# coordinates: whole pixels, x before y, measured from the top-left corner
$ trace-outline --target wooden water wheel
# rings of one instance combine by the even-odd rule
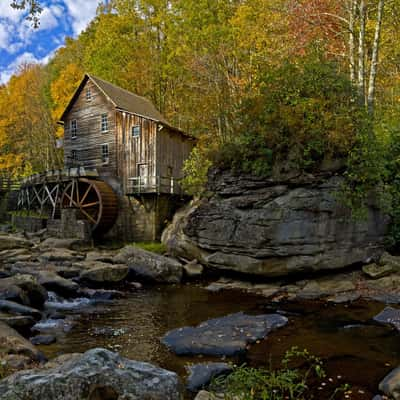
[[[90,223],[93,233],[100,234],[106,233],[113,225],[116,219],[118,212],[118,198],[110,186],[106,183],[102,181],[83,178],[78,178],[71,181],[64,189],[61,199],[61,208],[74,208],[79,210],[81,218],[86,220]]]

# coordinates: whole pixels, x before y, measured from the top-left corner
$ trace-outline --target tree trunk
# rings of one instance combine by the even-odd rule
[[[349,7],[349,58],[350,80],[353,85],[357,84],[356,83],[356,76],[355,55],[355,37],[354,32],[355,22],[356,4],[357,6],[356,0],[350,0]]]
[[[365,0],[360,0],[359,6],[360,24],[359,34],[358,53],[358,91],[359,99],[361,104],[365,105],[365,37],[366,17],[366,13]]]
[[[368,111],[372,116],[374,112],[375,95],[376,79],[378,65],[378,61],[380,42],[381,28],[383,16],[384,6],[385,0],[379,0],[377,18],[375,30],[375,34],[373,44],[369,81],[367,102],[368,106]]]

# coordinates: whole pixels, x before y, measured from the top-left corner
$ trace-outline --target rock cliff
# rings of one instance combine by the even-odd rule
[[[343,180],[339,175],[325,174],[317,176],[305,175],[288,177],[280,179],[263,179],[252,176],[235,176],[229,172],[215,171],[209,174],[209,186],[210,196],[194,203],[177,213],[172,224],[167,228],[163,235],[163,240],[172,255],[189,259],[196,259],[206,266],[265,276],[284,276],[292,273],[342,268],[360,262],[367,262],[379,256],[383,250],[384,237],[390,220],[371,202],[366,219],[356,220],[351,217],[351,213],[338,199]]]

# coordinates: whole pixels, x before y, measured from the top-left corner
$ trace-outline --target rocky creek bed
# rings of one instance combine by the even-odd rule
[[[0,239],[0,349],[2,371],[22,370],[0,382],[0,399],[13,399],[18,388],[18,395],[33,399],[116,399],[120,398],[179,399],[182,393],[190,400],[202,386],[197,383],[200,376],[212,376],[214,368],[226,369],[226,365],[209,365],[199,372],[196,365],[208,362],[246,363],[256,366],[277,365],[286,351],[293,346],[304,348],[323,358],[328,374],[325,387],[336,387],[346,382],[353,385],[347,399],[370,399],[379,393],[378,386],[384,377],[389,376],[380,386],[381,390],[398,398],[400,351],[399,331],[400,277],[400,259],[386,254],[375,264],[338,274],[303,280],[255,282],[226,278],[199,278],[202,268],[194,262],[188,264],[131,247],[115,251],[94,250],[75,240],[44,239],[37,235],[27,239],[20,236],[2,235]],[[106,381],[100,372],[90,381],[75,372],[105,368],[112,372],[114,363],[123,369]],[[147,384],[131,386],[125,378],[139,373]],[[40,370],[32,373],[42,384],[44,380],[50,384],[37,386],[31,374],[23,369],[40,366]],[[183,391],[180,382],[185,383],[190,373],[197,375],[190,382],[191,391]],[[325,389],[321,387],[316,398],[325,399]],[[66,376],[60,381],[53,377]],[[46,364],[44,359],[55,360]],[[90,383],[83,385],[82,378]],[[75,394],[70,391],[76,386]]]

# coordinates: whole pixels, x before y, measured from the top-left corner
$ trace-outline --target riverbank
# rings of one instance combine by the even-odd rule
[[[386,308],[388,303],[399,303],[396,257],[385,255],[379,269],[385,276],[370,276],[373,266],[364,272],[360,269],[338,274],[291,281],[254,282],[210,275],[206,274],[193,280],[187,275],[180,261],[154,256],[152,264],[142,251],[129,248],[110,250],[86,248],[80,242],[17,237],[14,244],[3,235],[3,244],[8,241],[11,248],[1,251],[2,263],[0,284],[3,322],[14,323],[14,328],[28,339],[41,338],[35,348],[41,356],[32,363],[26,361],[26,353],[13,354],[15,349],[9,348],[8,354],[2,353],[2,361],[10,362],[9,367],[26,368],[67,353],[81,353],[100,347],[117,352],[129,359],[148,362],[177,373],[183,382],[188,378],[188,366],[209,361],[214,362],[227,361],[239,364],[244,362],[254,366],[264,366],[270,362],[276,367],[286,351],[292,347],[306,348],[323,359],[328,375],[336,385],[348,382],[352,387],[351,399],[370,399],[378,393],[379,382],[399,364],[398,331],[395,326],[378,322],[373,319]],[[288,320],[287,324],[269,333],[266,339],[256,341],[235,357],[194,355],[177,356],[159,341],[166,333],[177,328],[196,326],[212,318],[218,318],[242,311],[250,315],[280,315]],[[23,315],[28,310],[6,309],[4,301],[27,307],[37,306],[32,315]],[[144,276],[143,267],[144,263],[154,273],[150,276]],[[187,392],[186,397],[192,399],[195,393]],[[160,284],[161,276],[170,284]],[[26,325],[21,325],[21,317],[25,318]],[[36,304],[23,304],[34,300]],[[328,380],[331,389],[333,384]]]

